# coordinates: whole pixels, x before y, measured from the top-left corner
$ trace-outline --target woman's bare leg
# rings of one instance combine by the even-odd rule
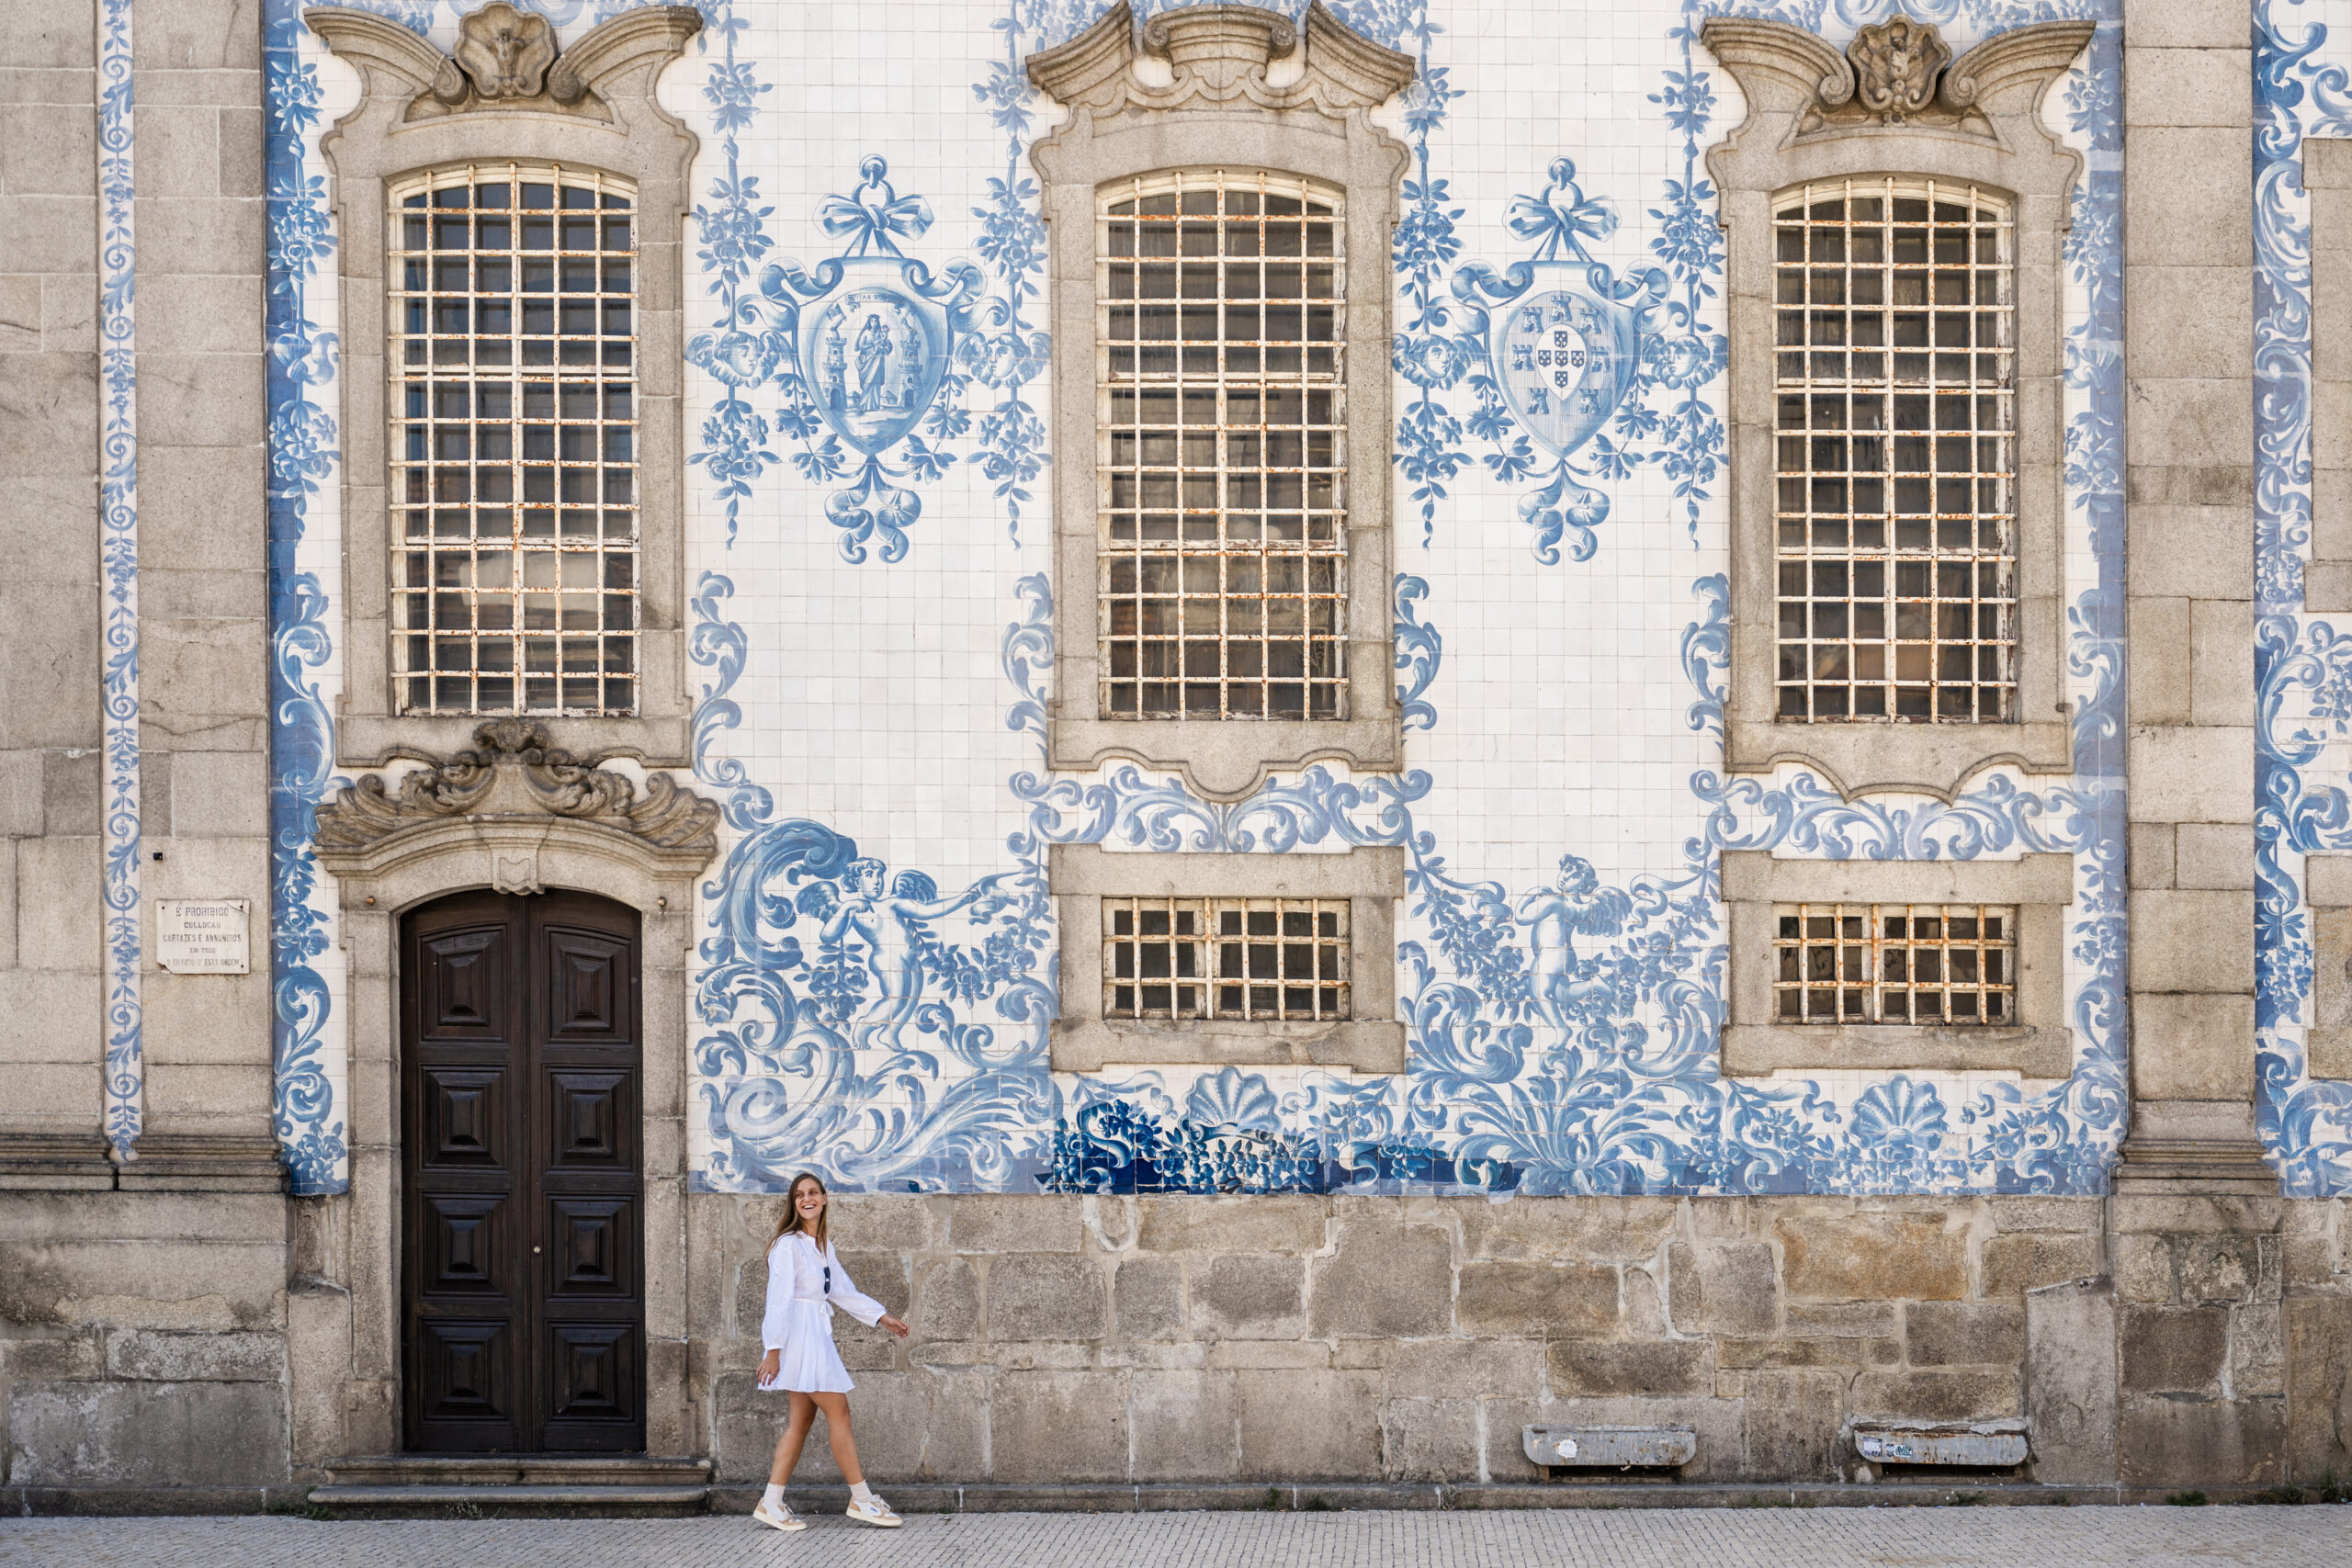
[[[798,1461],[817,1411],[817,1404],[808,1394],[792,1391],[788,1395],[789,1404],[788,1420],[778,1439],[772,1464],[770,1483],[780,1486],[786,1483]]]
[[[854,1486],[862,1483],[863,1477],[852,1429],[851,1418],[845,1395],[839,1393],[815,1393],[808,1395],[794,1395],[796,1400],[805,1397],[812,1401],[815,1408],[821,1410],[827,1418],[831,1450],[845,1482]]]

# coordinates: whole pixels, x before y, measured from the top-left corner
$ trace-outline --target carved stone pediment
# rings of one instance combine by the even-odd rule
[[[337,54],[382,77],[409,97],[402,121],[409,123],[486,109],[540,111],[610,122],[615,117],[598,85],[655,51],[666,62],[701,28],[701,15],[690,6],[655,5],[613,17],[563,50],[547,17],[520,9],[506,0],[491,0],[461,18],[455,52],[446,56],[412,30],[370,13],[339,6],[305,9],[303,21]]]
[[[1812,33],[1785,23],[1733,17],[1711,17],[1702,28],[1702,39],[1751,95],[1751,118],[1788,116],[1787,142],[1895,129],[1942,131],[2001,145],[2008,141],[2001,121],[2031,114],[2042,89],[2079,54],[2096,30],[2090,20],[2032,24],[1991,36],[1956,60],[1936,26],[1900,12],[1859,31],[1842,53]],[[2028,95],[2013,103],[1999,102],[2017,88]]]
[[[483,723],[475,731],[476,745],[407,773],[390,787],[379,773],[365,774],[318,811],[315,845],[322,858],[370,852],[399,835],[463,818],[510,821],[558,818],[594,823],[618,830],[653,850],[716,852],[719,806],[677,784],[667,773],[650,773],[642,795],[628,777],[550,746],[546,728],[532,720],[513,718]],[[501,886],[526,879],[502,875]]]
[[[1275,12],[1242,6],[1189,6],[1155,15],[1137,31],[1129,5],[1121,0],[1092,27],[1069,43],[1029,58],[1028,73],[1033,84],[1057,101],[1108,118],[1125,109],[1315,108],[1333,118],[1378,106],[1410,84],[1415,67],[1411,58],[1363,39],[1314,0],[1300,25]],[[1303,34],[1306,45],[1303,61],[1294,62]]]

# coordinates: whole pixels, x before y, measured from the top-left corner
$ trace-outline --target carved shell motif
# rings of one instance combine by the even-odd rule
[[[1939,78],[1953,56],[1935,28],[1899,12],[1881,23],[1860,29],[1847,51],[1856,74],[1856,99],[1883,124],[1900,124],[1927,109],[1936,96]]]
[[[462,18],[453,59],[470,80],[474,94],[486,100],[526,99],[538,96],[558,53],[553,28],[545,16],[521,11],[505,0],[492,0]],[[435,81],[436,95],[452,101],[442,82]]]

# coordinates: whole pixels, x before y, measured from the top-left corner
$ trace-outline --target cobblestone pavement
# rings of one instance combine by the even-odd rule
[[[2293,1507],[2048,1507],[1453,1512],[990,1514],[913,1516],[899,1532],[877,1531],[831,1516],[790,1537],[756,1529],[741,1515],[658,1520],[320,1522],[281,1517],[0,1520],[0,1564],[72,1564],[78,1568],[696,1568],[791,1563],[796,1568],[2165,1568],[2246,1562],[2267,1568],[2344,1568],[2352,1562],[2352,1506]]]

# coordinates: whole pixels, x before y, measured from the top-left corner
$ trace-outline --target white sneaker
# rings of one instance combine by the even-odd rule
[[[788,1504],[782,1506],[780,1512],[772,1512],[763,1501],[753,1509],[752,1517],[755,1523],[786,1532],[803,1530],[807,1528],[807,1521],[794,1514]]]
[[[904,1521],[877,1495],[871,1495],[868,1499],[862,1501],[853,1498],[846,1511],[846,1517],[853,1520],[884,1528],[899,1528]]]

